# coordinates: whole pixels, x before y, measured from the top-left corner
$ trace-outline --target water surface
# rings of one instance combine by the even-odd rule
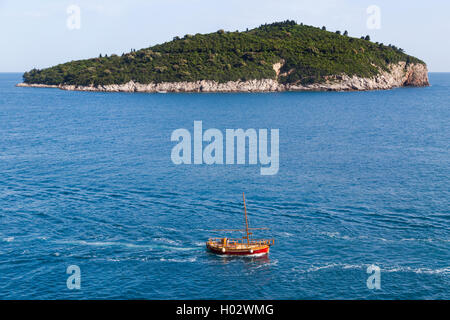
[[[0,299],[403,299],[449,299],[450,275],[450,151],[450,74],[431,74],[431,88],[405,88],[388,91],[336,93],[204,94],[142,94],[71,92],[54,89],[16,88],[21,74],[0,74]],[[280,129],[280,170],[276,176],[261,176],[259,166],[175,166],[171,161],[171,132],[178,128],[193,129],[193,120],[203,120],[203,128],[256,128]],[[267,258],[236,258],[218,257],[205,252],[204,241],[213,234],[207,229],[242,227],[243,211],[241,195],[244,190],[246,194],[251,226],[270,226],[272,231],[261,236],[274,236],[277,242]],[[366,268],[372,264],[381,267],[381,290],[368,290]],[[81,267],[81,290],[68,290],[66,269],[70,264]]]

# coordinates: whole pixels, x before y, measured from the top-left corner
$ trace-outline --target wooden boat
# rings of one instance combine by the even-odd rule
[[[250,230],[267,230],[267,228],[248,228],[248,222],[247,213],[244,193],[243,193],[245,225],[245,229],[219,230],[215,230],[213,231],[240,232],[245,232],[246,236],[238,239],[230,239],[226,237],[218,238],[210,238],[206,243],[206,248],[213,253],[221,255],[237,255],[246,256],[264,254],[268,254],[271,246],[274,245],[274,239],[252,239]]]

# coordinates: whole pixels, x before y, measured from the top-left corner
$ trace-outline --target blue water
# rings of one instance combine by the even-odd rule
[[[146,94],[70,92],[53,89],[17,88],[13,86],[22,79],[20,74],[0,74],[0,299],[381,299],[450,299],[450,74],[431,74],[431,87],[372,92],[330,93],[210,94]],[[169,135],[177,128],[193,129],[193,120],[202,120],[204,129],[280,128],[280,170],[276,176],[262,176],[258,165],[239,166],[174,165],[170,157],[172,146]],[[244,258],[217,257],[204,251],[204,241],[214,234],[207,229],[241,227],[243,222],[242,191],[246,193],[251,226],[269,226],[271,230],[259,235],[275,237],[276,241],[268,257]],[[381,290],[368,290],[366,269],[371,263],[381,267]],[[81,270],[81,290],[68,290],[66,268],[77,264]]]

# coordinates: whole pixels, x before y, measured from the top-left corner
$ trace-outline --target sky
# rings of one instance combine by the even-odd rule
[[[22,72],[35,68],[44,68],[68,61],[95,57],[101,54],[120,54],[171,40],[175,36],[189,34],[214,32],[220,29],[231,31],[253,28],[265,23],[287,20],[293,20],[318,27],[326,26],[329,31],[348,30],[350,36],[370,35],[372,41],[395,45],[426,62],[430,72],[450,72],[450,42],[447,37],[450,32],[450,1],[440,0],[398,0],[394,1],[380,0],[244,0],[82,0],[29,0],[0,0],[0,72]],[[79,8],[79,15],[70,8]],[[375,5],[376,11],[366,11]]]

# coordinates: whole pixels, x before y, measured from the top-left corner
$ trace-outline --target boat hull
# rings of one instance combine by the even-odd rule
[[[207,244],[206,247],[210,252],[220,255],[226,255],[247,256],[264,254],[268,254],[269,252],[270,247],[268,246],[263,246],[258,248],[252,249],[240,249],[228,248],[218,247],[212,246]]]

